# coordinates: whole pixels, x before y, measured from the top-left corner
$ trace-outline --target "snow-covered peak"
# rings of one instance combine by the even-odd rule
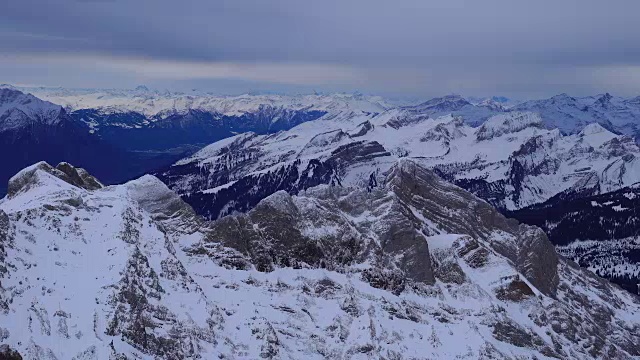
[[[137,86],[134,90],[140,92],[149,92],[150,90],[147,86],[143,85],[141,85]]]
[[[502,112],[506,111],[507,108],[501,103],[496,101],[492,98],[488,98],[490,99],[486,99],[476,105],[480,107],[485,107],[497,112]]]
[[[0,87],[0,131],[20,128],[32,124],[36,123],[48,125],[54,125],[65,120],[60,116],[64,114],[64,110],[59,106],[47,101],[44,101],[30,94],[26,94],[18,90],[7,87]]]
[[[60,178],[62,174],[45,162],[42,161],[25,168],[9,179],[8,196],[13,197],[20,193],[23,193],[35,187],[41,186],[58,187],[64,187],[60,185],[66,182]]]
[[[625,103],[632,104],[636,106],[640,106],[640,96],[636,96],[636,97],[629,99],[624,100]]]
[[[623,136],[617,135],[608,130],[598,123],[591,123],[586,126],[578,135],[579,139],[596,148],[597,148],[610,141],[614,139],[622,140]]]
[[[610,105],[614,99],[614,96],[607,92],[607,93],[597,96],[595,102],[594,100],[594,105],[597,105],[602,107],[606,107]]]
[[[104,186],[84,169],[75,167],[65,162],[61,162],[56,167],[50,166],[47,162],[41,161],[25,168],[9,179],[7,194],[8,198],[13,198],[26,193],[33,193],[35,188],[41,188],[43,192],[50,192],[53,188],[62,191],[74,189],[96,190]]]
[[[603,124],[608,128],[640,139],[640,132],[637,127],[640,120],[640,101],[612,96],[609,92],[601,95],[582,97],[573,97],[566,94],[562,94],[546,99],[527,101],[513,107],[512,110],[519,111],[531,111],[539,113],[544,121],[547,128],[558,128],[565,134],[577,134],[588,124],[596,122]]]
[[[476,134],[478,141],[486,140],[501,136],[505,134],[509,134],[518,132],[528,128],[540,129],[544,128],[544,123],[538,114],[530,112],[510,112],[508,113],[496,115],[490,118],[476,130]]]
[[[566,93],[561,93],[550,98],[551,101],[557,104],[560,103],[566,103],[577,102],[576,98],[575,98],[571,96]]]
[[[598,123],[592,123],[587,125],[586,125],[583,130],[578,134],[581,136],[585,136],[598,134],[605,133],[611,133],[611,132]]]
[[[136,202],[156,220],[160,221],[166,224],[170,221],[172,226],[177,226],[184,230],[189,229],[194,232],[196,227],[200,225],[200,221],[191,208],[182,201],[179,196],[169,189],[164,183],[154,176],[150,175],[145,175],[137,179],[128,182],[122,186],[127,190],[128,196]]]
[[[465,106],[472,104],[461,96],[456,94],[451,94],[443,97],[434,98],[413,107],[417,111],[431,111],[440,112],[455,111],[459,110]]]

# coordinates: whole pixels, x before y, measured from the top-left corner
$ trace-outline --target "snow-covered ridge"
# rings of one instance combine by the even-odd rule
[[[71,184],[46,164],[36,164],[15,178],[34,177],[45,180],[0,202],[0,334],[2,342],[28,359],[121,359],[298,358],[315,359],[338,358],[490,358],[589,359],[595,357],[622,359],[640,355],[640,300],[558,257],[541,230],[507,220],[484,202],[407,159],[393,164],[379,189],[319,186],[293,196],[281,191],[265,199],[254,210],[209,223],[193,217],[191,209],[154,177],[148,176],[122,185],[89,189]]]
[[[540,114],[548,128],[558,128],[565,133],[577,133],[590,123],[598,123],[611,130],[633,136],[640,140],[640,102],[635,98],[622,98],[605,93],[600,95],[583,97],[573,97],[566,94],[561,94],[547,99],[527,101],[517,105],[511,109],[518,111],[532,111]]]
[[[65,113],[61,106],[40,99],[30,94],[26,94],[12,87],[4,86],[0,86],[0,131],[14,130],[36,123],[40,123],[46,125],[54,125],[65,120],[60,116]]]
[[[515,209],[542,202],[564,191],[582,191],[587,187],[597,193],[616,190],[637,182],[640,177],[640,149],[630,137],[615,134],[597,125],[590,125],[580,134],[562,135],[558,129],[549,130],[544,127],[540,116],[534,113],[510,112],[496,115],[478,128],[471,127],[456,117],[446,116],[435,119],[397,109],[393,109],[373,117],[362,116],[338,121],[322,119],[302,124],[288,131],[266,136],[251,134],[240,135],[206,147],[199,152],[178,162],[160,176],[179,194],[189,196],[215,188],[229,190],[221,186],[229,182],[256,177],[296,164],[298,174],[304,172],[312,161],[325,162],[341,183],[368,186],[370,181],[397,158],[406,157],[414,159],[425,166],[437,170],[448,179],[463,186],[500,208]],[[366,145],[372,149],[376,146],[381,147],[367,156],[375,155],[375,160],[364,161],[362,156],[345,162],[340,149],[361,147]],[[366,131],[353,131],[364,123],[369,124]],[[336,177],[323,177],[324,181],[334,181]],[[208,200],[201,199],[201,205],[205,207]],[[322,147],[314,145],[322,139]],[[241,182],[233,185],[237,187],[247,183]]]
[[[544,128],[544,123],[538,114],[527,112],[512,112],[512,113],[496,115],[490,118],[477,129],[476,133],[476,137],[479,141],[492,139],[510,133],[516,133],[528,128]]]
[[[61,105],[72,110],[91,109],[98,109],[106,113],[131,112],[137,112],[149,117],[156,116],[164,116],[176,113],[182,113],[195,109],[217,113],[227,116],[239,116],[246,113],[256,112],[262,107],[286,108],[293,110],[313,110],[331,112],[361,112],[378,113],[394,106],[379,97],[356,94],[304,95],[297,96],[277,95],[255,95],[221,96],[199,93],[191,94],[151,91],[147,89],[138,88],[134,90],[79,90],[40,88],[25,88],[25,90],[39,97]]]

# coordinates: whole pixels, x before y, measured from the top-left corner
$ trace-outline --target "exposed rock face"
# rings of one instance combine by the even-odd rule
[[[558,267],[559,261],[558,256],[553,246],[549,241],[545,233],[539,228],[521,224],[517,236],[517,244],[518,248],[517,255],[515,262],[519,271],[539,290],[547,295],[551,295],[555,294],[559,283]]]
[[[420,212],[422,216],[438,224],[443,233],[466,234],[472,237],[492,241],[497,231],[508,234],[507,238],[495,242],[495,250],[511,260],[516,266],[539,290],[548,295],[554,294],[558,283],[557,267],[558,259],[553,246],[548,240],[544,232],[538,228],[519,224],[514,220],[506,218],[487,203],[458,187],[445,182],[430,171],[409,160],[400,161],[400,165],[394,168],[388,178],[388,183],[401,198]]]
[[[382,270],[416,282],[434,284],[435,278],[426,237],[443,233],[464,234],[495,243],[495,251],[508,258],[525,277],[544,294],[554,297],[558,284],[558,256],[542,230],[507,219],[488,204],[465,191],[444,181],[428,170],[409,160],[402,160],[390,170],[381,189],[367,190],[346,189],[338,187],[320,187],[302,192],[293,197],[285,192],[279,192],[267,198],[245,215],[236,215],[223,218],[213,225],[211,238],[239,251],[249,257],[260,271],[271,271],[279,266],[318,267],[342,271],[344,267],[366,263],[373,270]],[[483,265],[482,250],[479,255],[477,266]],[[423,219],[430,219],[426,225]]]
[[[62,179],[68,182],[75,186],[89,190],[93,190],[101,188],[104,186],[94,177],[89,174],[85,169],[75,167],[65,162],[57,164],[56,169],[60,171],[66,175],[66,178]]]
[[[0,210],[0,261],[3,261],[6,254],[5,247],[9,246],[11,241],[10,234],[10,227],[9,218],[4,211]]]
[[[7,249],[13,245],[13,236],[10,221],[8,215],[4,211],[0,210],[0,279],[2,279],[8,271],[6,259],[7,253]],[[2,281],[0,281],[0,313],[9,311],[8,295],[4,293],[6,291],[3,287]],[[2,328],[0,326],[0,335],[1,335]],[[2,340],[2,336],[0,336],[0,340]]]
[[[354,138],[366,135],[368,132],[374,129],[374,126],[369,120],[357,125],[357,127],[348,134],[353,138]]]
[[[31,188],[38,185],[39,180],[36,172],[41,171],[58,178],[71,185],[88,190],[94,190],[104,187],[101,183],[82,168],[76,168],[69,164],[64,162],[59,164],[55,168],[45,162],[40,162],[23,170],[9,180],[7,197],[15,197],[18,193],[27,191]]]
[[[347,267],[367,263],[369,271],[383,270],[417,282],[433,284],[434,278],[427,244],[418,219],[390,193],[378,190],[372,192],[360,191],[353,192],[337,187],[318,187],[293,197],[285,192],[279,192],[267,198],[246,215],[228,216],[213,224],[211,238],[237,250],[249,257],[259,270],[269,271],[282,266],[321,268],[344,272]]]
[[[485,202],[449,183],[412,161],[406,159],[392,166],[379,185],[369,188],[322,185],[290,194],[281,190],[265,198],[246,214],[235,214],[210,223],[202,219],[156,178],[149,176],[121,185],[90,190],[72,184],[73,179],[52,175],[51,167],[40,165],[18,191],[0,202],[0,244],[4,245],[0,290],[7,308],[0,312],[0,340],[30,359],[77,359],[330,358],[497,358],[626,359],[640,355],[640,300],[557,256],[542,231],[504,218]]]
[[[18,352],[10,348],[8,345],[4,344],[0,344],[0,360],[22,360],[23,358]]]
[[[165,184],[153,176],[146,175],[138,179],[129,182],[124,185],[128,190],[129,195],[147,212],[157,221],[165,226],[166,231],[171,231],[176,228],[185,231],[194,232],[202,226],[202,218],[196,214],[190,206],[183,201],[174,192],[167,188]]]

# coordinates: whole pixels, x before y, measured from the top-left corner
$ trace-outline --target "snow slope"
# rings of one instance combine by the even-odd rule
[[[95,180],[68,166],[53,168],[42,162],[13,177],[11,193],[0,202],[0,340],[29,359],[59,359],[314,358],[420,358],[587,359],[596,357],[623,359],[640,355],[640,300],[558,257],[541,230],[508,221],[480,199],[444,181],[412,161],[401,161],[390,167],[380,188],[372,191],[356,188],[319,186],[293,197],[281,191],[263,200],[253,211],[207,224],[158,180],[149,175],[123,185],[97,188]],[[333,244],[343,253],[328,251]]]

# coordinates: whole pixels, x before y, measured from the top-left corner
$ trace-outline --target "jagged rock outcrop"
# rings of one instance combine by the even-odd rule
[[[0,209],[0,280],[9,271],[6,260],[7,253],[7,249],[13,245],[13,236],[9,217],[5,212]],[[5,312],[9,310],[8,295],[4,293],[6,291],[3,287],[2,281],[0,281],[0,312]],[[0,342],[2,339],[2,332],[3,330],[0,326]]]
[[[400,198],[424,217],[437,224],[440,231],[447,233],[462,234],[495,242],[495,250],[511,260],[515,265],[539,290],[548,295],[554,294],[558,283],[557,267],[558,259],[554,248],[543,231],[538,228],[519,224],[512,219],[507,219],[490,205],[458,187],[444,181],[428,170],[409,160],[404,160],[391,170],[387,183]],[[494,240],[495,232],[501,232],[502,239]]]
[[[88,190],[94,190],[104,187],[101,183],[82,168],[76,168],[67,163],[60,163],[55,168],[45,162],[39,162],[21,171],[9,180],[7,196],[11,198],[16,196],[19,192],[26,192],[33,187],[38,185],[42,179],[38,178],[38,173],[45,173],[58,178],[71,185]]]
[[[23,357],[15,350],[11,349],[8,345],[4,344],[0,344],[0,360],[23,360]]]
[[[342,188],[325,186],[306,191],[295,197],[283,192],[279,192],[267,198],[247,214],[225,217],[213,225],[211,239],[246,254],[260,271],[271,271],[278,267],[289,266],[296,268],[323,268],[335,271],[344,271],[348,267],[367,263],[363,277],[372,276],[376,273],[394,274],[402,279],[431,284],[435,281],[429,255],[428,246],[420,229],[420,223],[411,212],[393,197],[382,191],[348,191]],[[370,213],[370,218],[365,217],[365,213]]]
[[[84,169],[75,167],[68,163],[63,162],[56,165],[56,170],[58,170],[65,174],[68,178],[62,179],[68,182],[75,186],[89,190],[93,190],[98,189],[103,187],[104,185],[91,175]]]

